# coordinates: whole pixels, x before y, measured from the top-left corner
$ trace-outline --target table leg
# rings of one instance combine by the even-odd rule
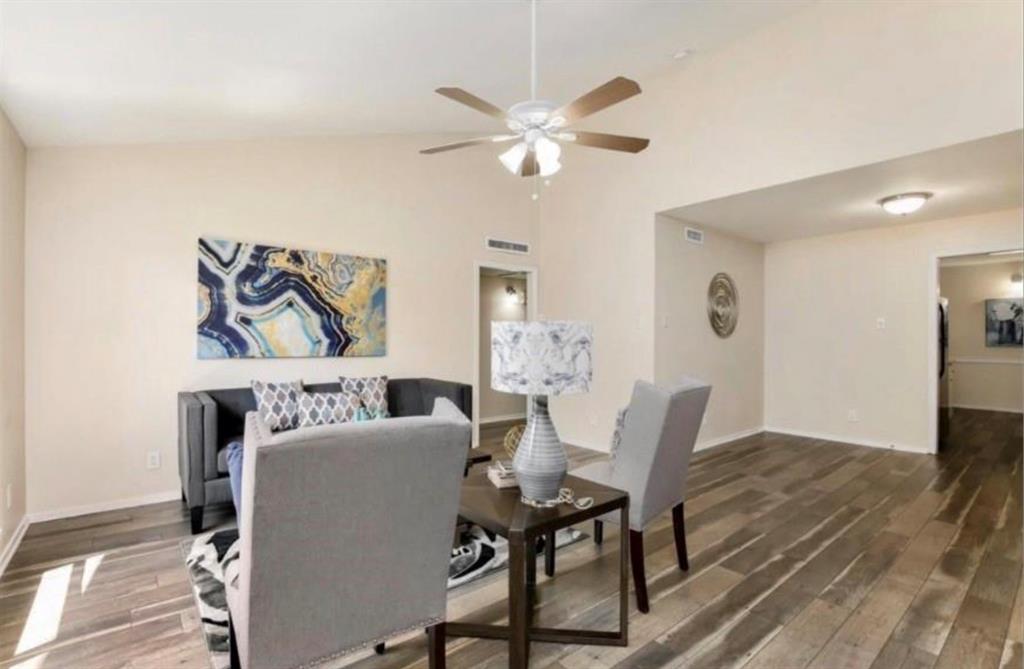
[[[527,542],[525,559],[526,561],[526,588],[528,596],[527,599],[527,624],[532,625],[533,614],[536,601],[536,587],[537,579],[536,575],[537,571],[536,567],[537,559],[537,545],[535,540]]]
[[[619,585],[620,595],[620,634],[624,645],[628,645],[628,615],[629,609],[628,586],[629,558],[629,508],[628,501],[621,510],[620,521],[620,581]]]
[[[528,622],[528,608],[530,598],[527,581],[527,560],[530,553],[536,553],[527,548],[527,541],[522,533],[510,533],[509,542],[509,669],[527,669],[529,653]]]
[[[554,577],[555,571],[555,557],[556,549],[555,545],[556,541],[555,531],[550,531],[545,536],[545,573],[548,578]]]

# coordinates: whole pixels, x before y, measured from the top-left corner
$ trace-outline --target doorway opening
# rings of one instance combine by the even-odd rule
[[[536,268],[498,263],[478,263],[476,269],[476,310],[474,324],[476,333],[474,389],[474,445],[499,446],[506,432],[514,425],[525,422],[528,414],[528,396],[495,391],[491,387],[491,323],[495,321],[513,321],[532,320],[536,318]]]
[[[936,451],[945,451],[963,436],[959,433],[971,427],[994,425],[1009,414],[1017,423],[1024,408],[1024,268],[1024,249],[1005,249],[981,253],[941,256],[936,259],[937,303],[935,310],[935,331],[937,390],[935,396]]]

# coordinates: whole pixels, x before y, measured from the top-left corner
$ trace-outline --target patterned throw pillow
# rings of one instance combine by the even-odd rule
[[[297,399],[299,394],[303,390],[301,381],[285,382],[264,382],[255,380],[251,383],[257,406],[257,410],[260,416],[273,432],[298,428],[298,412]]]
[[[614,429],[611,441],[610,450],[610,459],[615,459],[618,450],[621,444],[622,432],[623,434],[626,416],[628,412],[628,407],[618,410],[616,417]]]
[[[372,418],[383,418],[389,416],[387,398],[387,376],[376,376],[372,377],[339,377],[342,392],[359,394],[363,406]]]
[[[360,396],[352,393],[309,393],[303,392],[298,395],[298,413],[299,427],[305,427],[354,421],[361,406]]]

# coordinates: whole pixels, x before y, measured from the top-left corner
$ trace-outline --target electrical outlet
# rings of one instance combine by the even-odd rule
[[[847,416],[848,422],[858,422],[859,418],[858,411],[855,409],[850,409]]]
[[[886,329],[887,324],[885,317],[880,317],[876,319],[876,329],[882,330]]]
[[[147,455],[146,464],[146,468],[151,470],[161,468],[161,453],[158,451],[150,451]]]

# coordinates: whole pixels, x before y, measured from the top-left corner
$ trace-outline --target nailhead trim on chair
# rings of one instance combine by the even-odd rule
[[[314,669],[326,663],[362,650],[375,646],[380,643],[385,642],[392,637],[419,629],[423,629],[446,621],[442,616],[438,618],[432,618],[402,629],[394,631],[386,636],[376,638],[351,648],[314,660],[309,663],[297,666],[296,669]]]

